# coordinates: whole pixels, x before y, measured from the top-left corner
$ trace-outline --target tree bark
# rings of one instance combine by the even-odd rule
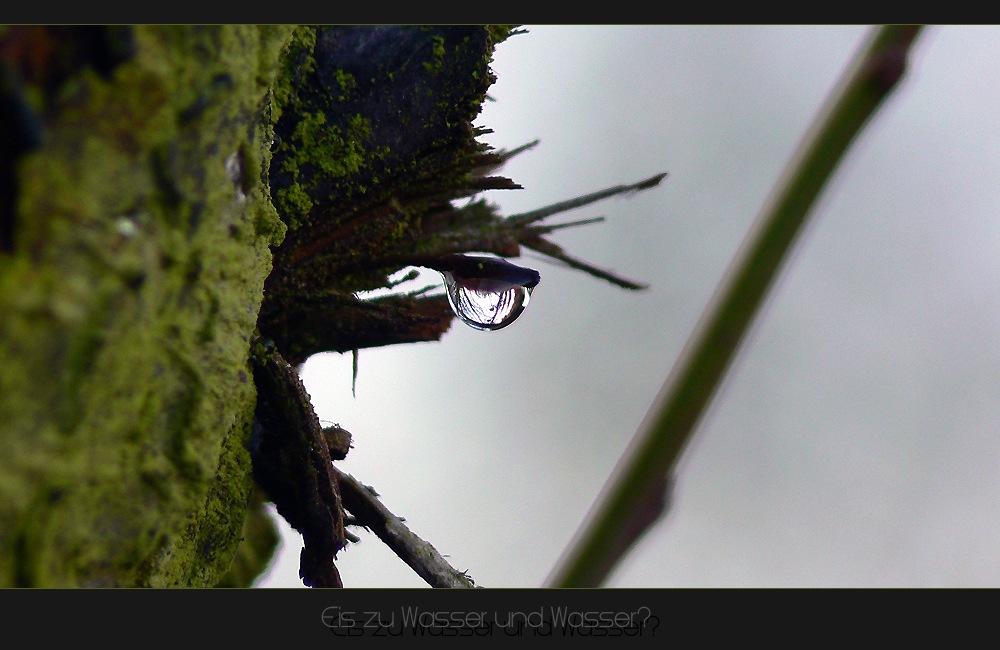
[[[288,27],[219,26],[215,27],[6,27],[0,34],[3,74],[3,184],[12,190],[0,216],[6,236],[0,247],[0,480],[0,586],[205,586],[217,584],[230,567],[242,538],[252,483],[248,441],[256,395],[247,356],[271,263],[270,249],[283,229],[267,194],[268,128],[261,110],[292,30]],[[254,534],[256,548],[273,548],[277,537],[270,526]]]

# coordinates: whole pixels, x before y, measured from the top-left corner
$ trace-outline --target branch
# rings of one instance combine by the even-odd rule
[[[549,216],[564,212],[621,194],[631,194],[645,189],[649,189],[659,184],[668,174],[661,173],[643,181],[627,185],[620,185],[565,201],[557,203],[524,213],[508,216],[508,221],[516,225],[525,225],[537,222]]]
[[[372,489],[360,483],[352,476],[334,468],[339,483],[341,495],[345,506],[354,516],[359,524],[370,529],[411,568],[432,587],[455,588],[470,588],[476,586],[468,575],[453,568],[434,547],[414,534],[404,525],[402,520],[391,512],[380,502]]]
[[[666,477],[672,470],[712,398],[809,214],[811,207],[854,139],[905,73],[907,55],[921,27],[917,26],[889,26],[876,29],[828,100],[824,111],[815,121],[773,191],[657,398],[577,535],[548,579],[552,587],[593,587],[602,584],[624,554],[667,508],[662,498]]]
[[[629,280],[612,272],[598,268],[584,261],[569,255],[559,246],[539,236],[525,238],[522,242],[525,246],[563,262],[572,268],[583,271],[592,276],[609,282],[625,289],[636,290],[646,289],[648,285]]]
[[[304,545],[300,555],[300,576],[306,586],[325,587],[343,587],[342,581],[334,563],[337,553],[346,543],[343,512],[331,451],[342,458],[350,444],[350,434],[337,427],[322,429],[297,371],[274,349],[259,344],[252,357],[254,379],[258,392],[253,434],[249,446],[255,480],[274,504],[278,512],[289,524],[303,535]]]

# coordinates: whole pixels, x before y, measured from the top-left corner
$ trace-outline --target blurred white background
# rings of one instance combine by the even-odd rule
[[[515,262],[538,269],[543,277],[522,317],[505,330],[480,333],[456,321],[441,342],[361,351],[356,397],[351,396],[351,355],[329,354],[310,358],[301,371],[319,416],[353,431],[356,445],[341,467],[380,491],[384,504],[483,587],[541,587],[650,406],[737,247],[811,120],[868,32],[864,26],[808,27],[532,26],[498,46],[492,66],[498,78],[479,123],[496,131],[484,140],[507,149],[540,138],[540,145],[512,160],[502,171],[526,189],[488,194],[509,214],[667,171],[670,176],[657,188],[567,213],[562,220],[604,215],[609,221],[553,235],[568,252],[652,286],[634,293],[528,254]],[[637,546],[607,583],[612,587],[1000,587],[1000,104],[1000,28],[947,26],[925,29],[915,46],[909,74],[856,143],[825,193],[742,353],[679,465],[670,513]],[[426,585],[373,535],[361,531],[362,542],[339,554],[338,567],[348,587],[415,587]],[[297,587],[301,537],[282,522],[283,548],[259,587]]]

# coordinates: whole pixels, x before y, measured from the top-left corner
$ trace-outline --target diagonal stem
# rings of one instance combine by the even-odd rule
[[[665,494],[667,479],[704,413],[809,214],[810,209],[854,139],[903,76],[908,53],[921,26],[884,26],[875,28],[805,136],[733,261],[657,398],[579,531],[546,582],[552,587],[592,587],[601,585],[630,547],[666,511]]]

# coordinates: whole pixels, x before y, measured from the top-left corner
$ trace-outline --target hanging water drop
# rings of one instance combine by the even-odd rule
[[[508,283],[496,283],[489,280],[471,282],[457,278],[453,274],[445,273],[448,299],[454,313],[466,324],[476,329],[485,330],[497,330],[509,325],[517,318],[528,304],[532,288]]]
[[[518,266],[499,258],[471,255],[449,255],[436,260],[431,267],[441,272],[444,277],[450,306],[455,314],[468,326],[481,330],[498,330],[512,323],[525,310],[533,290],[540,280],[540,274],[535,270]]]

